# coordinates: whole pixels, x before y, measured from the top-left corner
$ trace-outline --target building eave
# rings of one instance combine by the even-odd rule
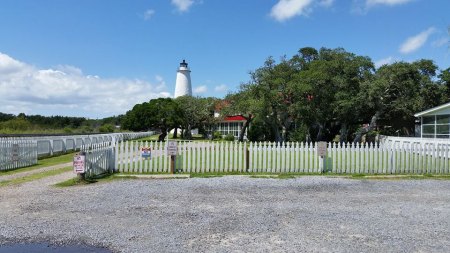
[[[429,109],[418,113],[414,114],[415,117],[420,117],[427,114],[438,111],[443,109],[450,108],[450,102],[447,103],[436,107],[434,107]]]

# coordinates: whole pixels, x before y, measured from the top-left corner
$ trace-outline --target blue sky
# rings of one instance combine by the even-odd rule
[[[124,113],[134,105],[157,97],[173,95],[177,68],[181,59],[186,59],[190,66],[193,89],[196,95],[222,97],[231,91],[236,91],[240,84],[249,80],[249,72],[261,66],[268,56],[273,56],[277,59],[284,55],[291,56],[305,46],[334,48],[342,47],[351,52],[369,57],[378,65],[400,61],[412,61],[423,58],[434,60],[441,69],[450,67],[450,37],[448,31],[450,24],[450,0],[247,0],[243,1],[187,0],[1,0],[0,5],[0,112],[51,115],[83,116],[97,118]]]

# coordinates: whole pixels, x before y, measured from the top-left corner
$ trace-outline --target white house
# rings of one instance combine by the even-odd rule
[[[415,117],[419,118],[420,126],[420,138],[450,138],[450,102],[421,112],[414,114]]]

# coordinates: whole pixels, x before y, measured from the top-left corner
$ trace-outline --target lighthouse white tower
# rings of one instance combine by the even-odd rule
[[[180,66],[178,70],[177,71],[176,83],[174,96],[175,98],[181,96],[187,95],[192,96],[192,91],[190,73],[191,72],[189,68],[188,69],[188,64],[187,64],[184,59],[180,64]]]

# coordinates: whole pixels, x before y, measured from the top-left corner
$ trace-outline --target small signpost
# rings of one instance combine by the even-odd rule
[[[325,142],[317,142],[316,146],[317,150],[317,153],[319,157],[320,155],[319,164],[320,168],[322,168],[322,172],[326,172],[326,167],[327,149],[327,143]]]
[[[83,152],[75,154],[73,160],[73,165],[74,173],[76,173],[80,179],[84,179],[85,171],[85,156],[84,152]]]
[[[141,157],[146,160],[147,159],[151,159],[151,148],[149,147],[142,147],[141,150]]]
[[[168,141],[167,146],[167,155],[169,155],[171,159],[170,167],[171,174],[174,174],[175,168],[175,163],[177,152],[177,142],[175,141]]]
[[[14,162],[18,162],[19,160],[19,144],[13,144],[12,147],[12,161]]]

